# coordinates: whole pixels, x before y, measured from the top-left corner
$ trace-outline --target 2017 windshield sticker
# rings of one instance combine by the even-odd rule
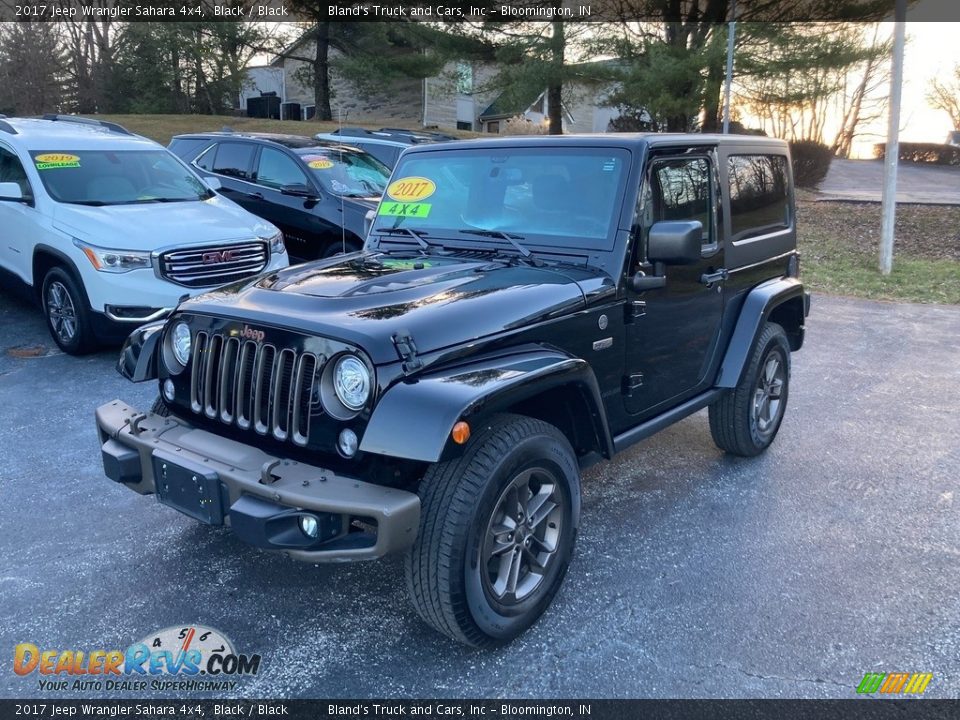
[[[389,198],[401,203],[408,203],[421,201],[433,195],[436,189],[435,183],[431,180],[427,178],[416,176],[411,176],[398,179],[390,184],[387,189],[386,193]]]
[[[429,216],[432,206],[428,203],[402,202],[391,202],[382,202],[379,208],[378,214],[382,216],[401,217],[408,217],[425,218]]]
[[[80,157],[72,154],[52,153],[36,155],[34,159],[36,168],[40,170],[59,168],[80,168]]]

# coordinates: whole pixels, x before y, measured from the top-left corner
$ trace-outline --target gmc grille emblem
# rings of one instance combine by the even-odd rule
[[[202,263],[206,265],[227,262],[233,260],[234,254],[232,250],[226,250],[222,251],[209,251],[202,254]]]

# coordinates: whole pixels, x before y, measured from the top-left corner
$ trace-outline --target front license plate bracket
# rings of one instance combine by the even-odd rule
[[[160,450],[154,450],[152,457],[156,491],[159,502],[171,507],[206,524],[215,525],[222,525],[224,521],[222,490],[218,474],[210,469],[172,453]]]

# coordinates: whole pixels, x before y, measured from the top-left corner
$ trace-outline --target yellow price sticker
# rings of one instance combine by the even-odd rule
[[[36,168],[40,170],[56,168],[80,168],[80,157],[72,154],[56,153],[47,153],[35,156],[34,160]]]
[[[399,179],[391,183],[388,187],[386,193],[389,198],[398,202],[408,203],[421,201],[433,195],[436,189],[436,184],[431,180],[427,178],[416,176],[412,176]]]

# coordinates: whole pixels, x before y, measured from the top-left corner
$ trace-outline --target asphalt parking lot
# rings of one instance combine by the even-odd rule
[[[771,451],[752,461],[725,457],[710,441],[705,413],[700,413],[585,474],[581,539],[567,581],[544,618],[518,642],[492,651],[468,650],[426,629],[407,603],[399,561],[343,566],[307,566],[245,546],[224,529],[207,528],[103,477],[92,415],[96,405],[118,397],[146,409],[156,392],[152,383],[131,386],[114,372],[116,349],[79,359],[55,353],[31,358],[11,357],[10,347],[51,343],[39,312],[0,289],[0,653],[0,696],[51,696],[38,688],[37,674],[22,679],[11,672],[13,647],[22,641],[57,649],[125,648],[154,630],[183,623],[202,623],[222,630],[239,650],[263,654],[259,676],[239,680],[234,697],[852,697],[865,672],[933,672],[927,697],[960,697],[960,486],[960,411],[960,309],[815,297],[805,349],[796,355],[787,417]]]

